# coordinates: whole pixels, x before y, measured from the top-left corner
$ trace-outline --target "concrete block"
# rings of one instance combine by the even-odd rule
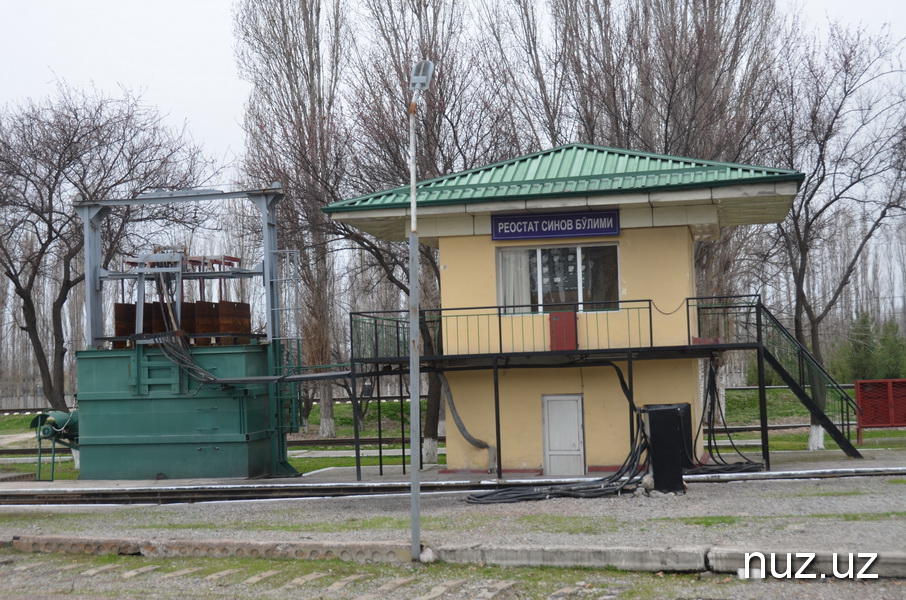
[[[819,578],[834,578],[835,568],[837,573],[850,573],[849,556],[853,557],[852,577],[847,578],[855,578],[867,561],[866,551],[859,551],[816,552],[801,549],[797,550],[718,548],[708,550],[707,560],[710,571],[725,573],[740,573],[745,567],[745,555],[757,552],[765,557],[764,573],[766,578],[773,578],[771,574],[771,555],[775,555],[775,570],[779,573],[786,572],[788,563],[792,563],[793,575],[797,572],[808,559],[809,563],[803,573],[814,574]],[[906,578],[906,552],[879,552],[876,559],[865,569],[865,575],[876,575],[883,578]],[[761,569],[761,559],[753,558],[750,562],[750,569]],[[814,559],[796,554],[814,555]]]
[[[458,563],[482,563],[506,566],[519,566],[604,567],[618,568],[623,570],[698,572],[706,570],[706,556],[708,549],[704,547],[686,547],[659,549],[615,547],[559,547],[545,548],[521,546],[515,547],[448,546],[437,549],[439,559],[445,562]]]
[[[444,562],[459,564],[478,563],[482,562],[482,550],[480,546],[476,545],[470,545],[468,546],[449,546],[434,548],[437,559]]]
[[[342,560],[360,562],[411,562],[410,547],[405,544],[376,542],[364,544],[352,543],[302,542],[257,542],[226,540],[157,540],[144,543],[141,548],[141,554],[148,556],[186,556],[308,559],[312,560],[337,558]]]
[[[139,554],[142,544],[140,540],[121,538],[84,538],[69,536],[15,536],[12,542],[12,548],[24,552],[35,552],[52,553],[50,552],[93,554],[110,554],[133,555]]]

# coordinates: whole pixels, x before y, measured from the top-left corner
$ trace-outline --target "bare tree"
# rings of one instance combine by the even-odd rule
[[[568,55],[563,45],[573,41],[556,35],[546,25],[546,16],[537,0],[507,0],[499,3],[484,0],[480,3],[479,15],[485,41],[482,45],[488,70],[486,76],[503,99],[503,103],[509,112],[513,130],[519,133],[520,153],[558,146],[575,139],[575,124],[568,112],[568,89],[569,73],[566,62]]]
[[[237,58],[242,75],[254,85],[244,121],[249,146],[244,168],[247,179],[262,183],[281,181],[288,197],[279,207],[285,247],[297,249],[301,255],[302,278],[306,295],[302,329],[305,361],[313,365],[328,365],[338,361],[334,335],[336,282],[329,222],[321,208],[331,202],[342,198],[340,188],[345,174],[346,146],[339,94],[340,74],[347,62],[348,45],[346,19],[347,8],[342,0],[267,0],[243,0],[235,8],[235,30],[238,41]],[[319,385],[321,437],[334,437],[333,388],[328,380]]]
[[[476,35],[468,3],[458,0],[365,0],[363,8],[366,27],[359,41],[354,66],[356,86],[349,101],[354,128],[353,166],[349,183],[353,191],[364,193],[405,183],[409,177],[407,109],[412,96],[408,89],[409,70],[418,59],[432,60],[436,66],[430,91],[424,96],[424,107],[419,116],[421,129],[416,162],[419,180],[485,165],[516,155],[520,149],[520,132],[514,127],[509,104],[499,93],[499,83],[493,79]],[[373,265],[382,267],[387,277],[408,295],[409,287],[405,246],[377,241],[348,227],[337,230],[368,253]],[[429,376],[424,428],[424,462],[435,462],[441,399],[439,380],[433,375]],[[422,257],[422,306],[439,306],[439,269],[436,250],[423,245],[420,250]],[[421,335],[429,351],[440,343],[424,328]]]
[[[66,411],[66,305],[76,286],[84,280],[80,257],[83,241],[81,222],[76,217],[70,203],[77,199],[91,200],[134,196],[150,188],[186,187],[197,182],[208,166],[198,149],[191,145],[182,134],[165,128],[158,113],[142,105],[139,98],[126,94],[122,99],[88,95],[61,85],[56,98],[40,102],[31,101],[0,113],[0,267],[10,283],[20,310],[18,326],[27,335],[45,397],[53,409]],[[189,215],[137,208],[116,210],[108,221],[104,235],[104,267],[118,250],[128,250],[143,241],[140,231],[130,226],[137,220],[184,218]]]
[[[773,91],[772,70],[782,51],[787,26],[775,11],[773,0],[725,0],[705,3],[692,0],[646,0],[639,2],[599,2],[592,0],[556,0],[552,5],[556,39],[562,39],[563,64],[569,67],[572,104],[580,141],[716,160],[743,161],[759,155],[759,145],[764,141],[763,126]]]
[[[799,50],[790,56],[776,110],[775,131],[783,143],[778,160],[805,171],[807,176],[786,220],[776,228],[776,242],[786,258],[793,295],[792,316],[795,336],[823,363],[822,324],[836,306],[859,267],[866,248],[886,220],[906,207],[903,184],[906,137],[906,94],[899,59],[901,48],[885,33],[871,35],[861,29],[850,30],[833,23],[826,43],[807,38]],[[822,248],[833,244],[841,251],[831,263],[816,264]],[[858,223],[860,227],[850,228],[848,244],[838,244],[836,236],[847,235],[835,226],[842,220]],[[814,425],[810,448],[823,447],[823,439]]]
[[[886,219],[904,209],[903,163],[906,140],[906,91],[898,61],[899,46],[891,42],[887,34],[871,35],[862,30],[848,30],[834,24],[825,45],[808,40],[799,53],[791,57],[784,89],[778,104],[776,131],[783,141],[782,155],[777,158],[788,166],[806,171],[806,177],[789,217],[776,228],[777,241],[787,257],[795,296],[793,312],[794,333],[799,341],[807,345],[821,361],[820,327],[853,277],[866,247]],[[840,218],[863,224],[852,236],[848,250],[820,274],[811,258],[826,244],[833,242],[838,231],[833,224]],[[809,289],[821,292],[810,296]]]
[[[536,0],[509,0],[501,4],[483,3],[482,20],[486,32],[489,61],[495,65],[500,89],[517,130],[525,132],[530,144],[538,146],[572,141],[718,160],[757,163],[773,150],[774,138],[768,133],[768,116],[777,87],[775,78],[778,60],[786,53],[796,24],[777,12],[774,0],[725,0],[710,2],[663,0],[621,1],[557,0],[544,4]],[[752,234],[742,230],[722,234],[721,241],[696,244],[696,258],[700,274],[735,261]],[[701,294],[737,293],[744,288],[738,279],[699,277]],[[716,281],[724,282],[721,290],[711,288]]]

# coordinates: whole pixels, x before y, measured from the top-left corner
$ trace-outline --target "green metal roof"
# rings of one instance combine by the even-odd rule
[[[805,176],[798,171],[702,160],[580,144],[571,144],[506,161],[417,183],[417,203],[421,207],[488,202],[512,199],[597,195],[670,190],[768,182],[801,181]],[[327,213],[402,208],[408,207],[410,190],[407,185],[396,188],[332,203],[323,209]]]

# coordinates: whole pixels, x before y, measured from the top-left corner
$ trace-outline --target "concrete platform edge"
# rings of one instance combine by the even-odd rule
[[[815,554],[805,573],[825,574],[827,578],[849,571],[849,557],[853,556],[853,579],[865,564],[869,553],[857,551],[820,552],[692,546],[660,549],[625,547],[555,547],[462,545],[431,548],[438,561],[456,564],[481,564],[505,566],[538,566],[612,568],[629,571],[664,572],[711,572],[737,574],[744,567],[746,554],[759,553],[765,557],[765,576],[771,577],[771,556],[776,557],[776,572],[787,571],[787,557],[789,553],[793,570],[789,576],[799,570],[808,555]],[[390,542],[342,543],[308,541],[304,542],[279,541],[261,542],[226,540],[155,540],[124,538],[99,538],[63,536],[14,536],[0,538],[0,546],[23,552],[138,555],[153,557],[211,557],[283,558],[307,560],[334,559],[357,562],[411,563],[409,544]],[[881,552],[864,573],[881,578],[906,578],[906,552]],[[760,568],[760,559],[754,559],[751,568]]]
[[[886,552],[872,553],[861,551],[822,551],[818,552],[803,550],[796,551],[772,549],[712,548],[707,555],[709,569],[714,572],[735,574],[745,567],[746,555],[751,555],[756,552],[765,557],[764,568],[766,575],[770,578],[772,567],[772,556],[774,560],[774,571],[778,573],[786,572],[788,563],[792,565],[794,575],[807,561],[807,566],[803,573],[816,574],[816,578],[823,578],[822,574],[831,579],[835,572],[845,573],[850,571],[850,557],[852,557],[853,579],[869,561],[869,554],[876,556],[865,569],[865,575],[876,575],[883,578],[906,578],[906,552]],[[750,560],[750,568],[760,568],[762,559],[755,557]]]
[[[387,542],[351,543],[311,542],[257,542],[226,540],[148,540],[121,538],[80,538],[68,536],[13,536],[11,546],[21,552],[113,554],[142,555],[152,557],[190,556],[219,558],[226,557],[318,559],[336,559],[359,562],[411,562],[411,547],[407,544]]]
[[[650,571],[701,572],[707,570],[706,560],[708,547],[689,547],[658,549],[621,547],[559,547],[543,548],[523,546],[501,547],[459,546],[455,547],[441,547],[434,549],[440,561],[454,563],[480,563],[504,566],[545,566],[613,568],[631,571]]]

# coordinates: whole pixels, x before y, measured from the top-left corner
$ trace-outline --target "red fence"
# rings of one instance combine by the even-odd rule
[[[857,434],[859,443],[862,444],[862,428],[906,427],[906,378],[895,380],[868,380],[855,382],[856,400],[861,409],[861,413],[858,417]]]

